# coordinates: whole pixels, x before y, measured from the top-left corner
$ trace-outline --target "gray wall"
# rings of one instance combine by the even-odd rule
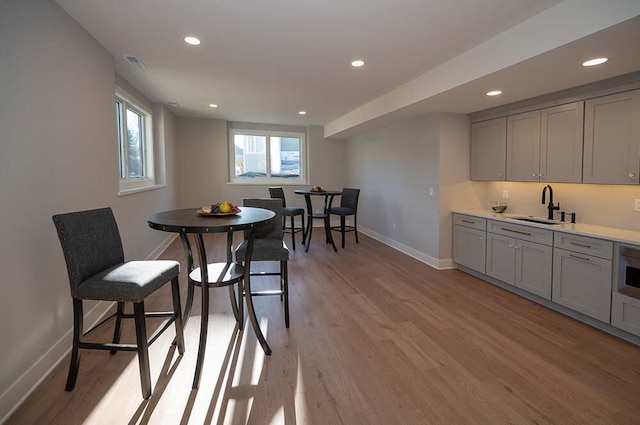
[[[366,233],[438,268],[451,266],[451,227],[450,210],[455,205],[463,205],[470,208],[479,206],[477,190],[469,181],[469,124],[466,116],[451,114],[432,114],[350,139],[348,143],[348,184],[361,189],[358,223]],[[433,195],[428,191],[433,188]]]
[[[145,258],[168,237],[146,227],[146,217],[152,212],[175,207],[174,117],[161,106],[154,106],[155,113],[160,118],[156,136],[164,129],[165,154],[167,162],[166,188],[118,198],[118,160],[114,106],[115,80],[112,56],[51,0],[3,0],[0,4],[0,92],[4,95],[0,107],[0,128],[2,132],[0,144],[0,252],[0,340],[4,343],[0,355],[0,421],[71,347],[72,314],[66,269],[62,252],[51,218],[53,214],[75,210],[112,206],[119,224],[127,258]],[[96,318],[107,306],[103,303],[87,307],[88,322]]]
[[[268,185],[242,184],[229,184],[227,155],[228,127],[248,129],[266,128],[262,125],[247,123],[233,123],[222,120],[195,118],[177,118],[176,133],[181,147],[177,154],[179,182],[179,202],[182,207],[196,207],[227,199],[240,205],[245,197],[269,197]],[[310,181],[310,185],[317,185],[327,188],[341,190],[346,184],[346,146],[344,141],[323,139],[323,127],[266,126],[273,129],[304,132],[307,134]],[[296,189],[308,189],[309,185],[288,185],[284,187],[288,206],[297,206],[304,207],[304,197],[292,193]]]

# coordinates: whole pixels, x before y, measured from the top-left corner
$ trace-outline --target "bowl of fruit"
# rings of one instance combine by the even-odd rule
[[[200,216],[225,216],[234,215],[238,214],[241,210],[236,204],[225,199],[224,201],[209,205],[206,205],[196,211]]]

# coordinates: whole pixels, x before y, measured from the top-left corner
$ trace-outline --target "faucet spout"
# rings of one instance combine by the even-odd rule
[[[553,220],[553,214],[554,210],[559,210],[560,208],[559,202],[558,204],[554,206],[553,201],[553,191],[551,185],[547,185],[543,188],[542,193],[542,204],[545,204],[546,200],[546,196],[547,188],[549,191],[549,203],[547,207],[548,209],[548,218],[549,220]]]

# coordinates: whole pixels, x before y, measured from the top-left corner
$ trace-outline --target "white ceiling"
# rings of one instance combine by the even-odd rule
[[[172,109],[176,115],[217,118],[234,121],[296,125],[326,125],[434,69],[561,2],[557,0],[345,0],[337,1],[279,0],[56,0],[60,5],[114,56],[116,72],[153,101],[168,104],[176,101],[181,107]],[[596,34],[587,42],[580,40],[477,80],[445,91],[414,106],[412,112],[438,110],[467,113],[532,96],[630,72],[640,69],[640,20]],[[567,70],[566,60],[580,61],[588,54],[616,48],[617,60],[582,78]],[[513,83],[527,81],[520,94],[487,104],[486,96],[477,94],[489,84]],[[145,70],[129,64],[123,55],[135,55],[147,65]],[[188,46],[182,40],[187,35],[197,36],[203,42],[199,47]],[[366,60],[364,68],[354,69],[348,64],[357,57]],[[209,103],[219,104],[217,109],[208,108]],[[308,111],[306,116],[297,115],[299,110]],[[628,42],[620,42],[621,33]]]

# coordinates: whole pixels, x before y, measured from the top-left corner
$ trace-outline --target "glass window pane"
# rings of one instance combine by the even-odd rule
[[[143,121],[143,116],[128,108],[126,112],[127,124],[127,152],[128,176],[139,178],[144,177],[144,164]]]
[[[280,137],[272,136],[270,140],[271,177],[296,178],[300,178],[300,160],[301,142],[300,138],[294,137]]]
[[[266,152],[266,136],[262,135],[252,135],[234,134],[235,177],[244,178],[265,178],[267,170],[266,167],[267,163]]]

